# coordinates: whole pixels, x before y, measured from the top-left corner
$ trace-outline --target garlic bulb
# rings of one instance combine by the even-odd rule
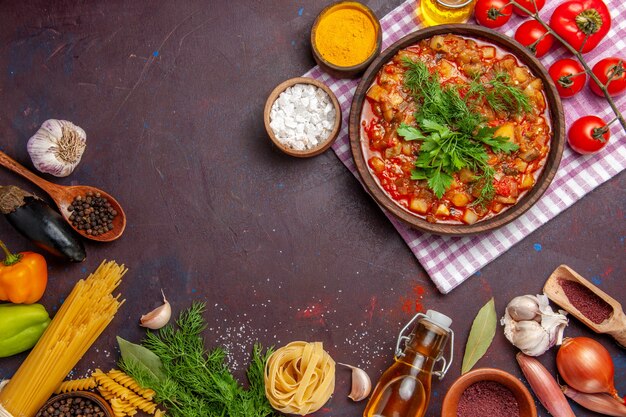
[[[538,356],[544,353],[555,344],[561,344],[563,332],[568,323],[565,311],[554,312],[550,306],[547,296],[542,294],[537,296],[527,295],[514,298],[506,308],[504,317],[500,320],[504,328],[504,334],[509,341],[527,355],[532,356]]]
[[[81,128],[68,121],[63,120],[49,119],[44,122],[41,127],[29,140],[27,146],[28,152],[35,167],[41,172],[48,173],[58,177],[65,177],[72,173],[72,172],[79,163],[86,146],[86,132]]]

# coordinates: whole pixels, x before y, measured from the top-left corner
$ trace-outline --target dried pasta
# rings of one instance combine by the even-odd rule
[[[9,382],[0,393],[0,415],[6,414],[18,417],[32,417],[59,386],[66,376],[109,324],[123,302],[111,294],[119,285],[127,268],[112,261],[103,263],[89,277],[78,281],[34,348]]]
[[[113,399],[117,398],[114,394],[105,389],[101,386],[98,386],[97,388],[100,395],[108,401],[110,401]]]
[[[106,374],[115,381],[121,385],[125,386],[144,398],[150,400],[154,398],[155,393],[152,389],[146,388],[142,388],[133,378],[122,371],[113,369]]]
[[[154,414],[154,417],[165,417],[165,412],[161,411],[163,410],[157,409]]]
[[[60,386],[55,390],[55,394],[86,390],[95,388],[97,384],[94,378],[90,377],[91,378],[86,378],[73,380],[69,380],[62,382]]]
[[[270,356],[266,365],[264,378],[265,382],[265,393],[270,403],[275,409],[284,413],[304,415],[317,411],[326,403],[334,391],[335,379],[335,363],[328,353],[323,350],[322,342],[309,343],[301,341],[295,341],[279,349]]]
[[[115,417],[122,417],[126,416],[126,414],[124,404],[121,399],[117,398],[112,398],[109,402],[113,411]]]
[[[134,407],[151,414],[155,412],[156,408],[156,404],[149,400],[140,396],[129,389],[123,386],[114,380],[108,375],[97,369],[92,375],[98,383],[98,389],[105,392],[111,397],[124,400]],[[103,394],[105,398],[107,397]]]
[[[111,378],[98,369],[93,373],[93,376],[97,382],[99,386],[117,398],[127,400],[130,396],[135,395],[131,390],[123,386],[116,382]]]

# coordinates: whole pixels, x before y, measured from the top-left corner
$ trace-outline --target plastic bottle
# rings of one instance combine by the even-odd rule
[[[428,310],[426,314],[417,314],[404,328],[401,332],[398,339],[394,364],[384,372],[377,384],[364,412],[363,417],[423,417],[428,406],[431,390],[431,381],[433,373],[442,379],[452,362],[452,355],[454,334],[449,327],[453,321],[448,317],[433,310]],[[446,361],[442,354],[450,337],[452,340],[450,350],[450,360]],[[413,330],[409,336],[403,336],[414,321],[417,321]],[[439,360],[443,360],[443,368],[437,372],[434,367]],[[403,339],[405,343],[404,349],[399,349]]]

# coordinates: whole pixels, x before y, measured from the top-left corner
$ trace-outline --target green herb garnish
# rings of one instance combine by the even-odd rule
[[[424,63],[406,59],[402,62],[407,68],[404,79],[404,85],[412,93],[419,107],[415,115],[418,128],[402,124],[396,132],[406,140],[418,140],[422,142],[411,178],[415,180],[427,180],[429,187],[439,199],[451,185],[453,180],[452,174],[464,168],[468,168],[477,174],[477,184],[481,184],[480,196],[476,202],[483,204],[493,198],[494,193],[493,182],[494,170],[487,162],[489,157],[485,145],[495,152],[509,153],[518,149],[518,145],[509,141],[508,137],[494,137],[496,127],[486,126],[484,117],[476,109],[483,96],[489,104],[501,108],[526,110],[528,99],[520,89],[507,83],[509,80],[497,75],[488,86],[480,87],[476,80],[470,86],[471,94],[467,93],[462,98],[456,85],[441,86],[437,74],[431,74]],[[493,104],[489,101],[491,96]]]
[[[528,96],[518,87],[510,83],[510,78],[508,74],[503,72],[498,72],[491,80],[484,84],[477,80],[473,80],[467,93],[467,96],[477,100],[484,98],[494,111],[500,113],[518,114],[531,111],[531,107]]]
[[[181,314],[175,326],[170,324],[155,333],[149,332],[142,346],[135,345],[129,349],[130,343],[126,341],[119,366],[143,387],[150,388],[156,392],[156,401],[165,405],[168,410],[168,415],[175,417],[258,417],[277,416],[266,399],[264,389],[264,369],[266,361],[271,353],[271,349],[264,354],[260,345],[255,344],[247,374],[250,388],[244,389],[238,382],[225,364],[226,352],[220,347],[208,351],[204,345],[202,334],[206,327],[202,314],[205,308],[204,303],[194,303],[191,307]],[[161,360],[160,372],[156,372],[154,361],[142,360],[151,356],[141,350],[146,349]],[[134,354],[124,354],[125,350]]]

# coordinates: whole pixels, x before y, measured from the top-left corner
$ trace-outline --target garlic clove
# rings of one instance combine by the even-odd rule
[[[41,127],[29,140],[27,145],[27,149],[35,168],[41,172],[48,173],[58,177],[64,177],[70,175],[79,163],[86,146],[86,132],[81,128],[68,121],[63,120],[49,119],[44,122]]]
[[[140,321],[140,325],[147,328],[154,329],[159,329],[165,326],[169,322],[171,315],[171,308],[170,304],[166,299],[162,289],[163,299],[163,304],[150,312],[146,314],[141,316]]]
[[[508,339],[525,354],[531,356],[538,356],[544,353],[552,346],[549,334],[545,330],[540,324],[535,321],[518,321],[514,326],[513,335],[512,340]]]
[[[513,320],[517,321],[528,320],[533,320],[540,311],[539,308],[539,304],[535,296],[529,295],[525,295],[523,296],[519,296],[512,299],[507,306],[506,310],[507,310]]]
[[[370,394],[372,386],[371,385],[371,381],[367,373],[363,370],[357,367],[342,363],[337,364],[350,368],[352,371],[352,380],[351,391],[348,397],[356,402],[360,401],[366,398]]]

